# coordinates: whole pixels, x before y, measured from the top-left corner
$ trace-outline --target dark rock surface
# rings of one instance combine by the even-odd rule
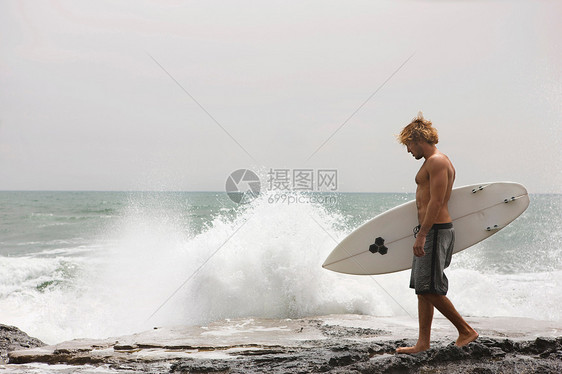
[[[26,373],[26,365],[36,365],[43,362],[42,372],[51,372],[49,364],[59,364],[51,371],[60,373],[61,364],[73,373],[92,373],[98,368],[114,373],[146,372],[151,373],[380,373],[471,373],[475,374],[500,373],[562,373],[562,328],[558,323],[520,319],[472,319],[471,323],[480,333],[478,340],[462,348],[454,346],[454,329],[446,320],[434,319],[434,337],[431,350],[411,355],[395,355],[395,348],[413,344],[417,331],[415,320],[407,319],[349,315],[345,316],[337,315],[294,320],[261,320],[247,319],[220,321],[207,326],[177,327],[163,327],[124,337],[107,339],[80,339],[49,346],[40,346],[41,342],[33,341],[26,334],[19,346],[25,347],[35,343],[35,348],[9,352],[9,365],[2,365],[7,373]]]
[[[306,349],[296,349],[274,352],[254,352],[250,354],[237,355],[234,360],[179,360],[170,366],[171,373],[286,373],[402,373],[406,374],[425,373],[470,374],[515,373],[562,374],[562,338],[546,339],[538,338],[534,341],[515,342],[507,339],[503,340],[484,338],[465,347],[459,348],[452,344],[436,346],[425,352],[412,355],[397,355],[393,353],[398,346],[404,345],[405,341],[364,344],[347,344],[343,341],[330,341],[319,347]]]
[[[38,339],[29,336],[25,333],[17,328],[17,327],[0,324],[0,364],[6,362],[8,357],[8,352],[16,350],[20,350],[26,348],[31,348],[44,346],[45,344]]]

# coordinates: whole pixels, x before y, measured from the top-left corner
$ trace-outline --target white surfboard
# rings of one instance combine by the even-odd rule
[[[369,275],[389,273],[409,269],[412,264],[414,238],[413,228],[418,225],[416,202],[411,201],[386,211],[365,223],[340,242],[327,258],[322,266],[327,269],[345,274]],[[529,204],[529,197],[526,188],[520,184],[511,182],[493,182],[453,188],[448,205],[455,231],[455,244],[453,254],[463,250],[491,236],[510,223],[525,211]]]

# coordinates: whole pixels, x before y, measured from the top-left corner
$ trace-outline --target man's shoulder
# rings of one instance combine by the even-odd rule
[[[429,169],[436,169],[447,168],[451,166],[452,164],[449,158],[444,154],[440,152],[438,152],[430,157],[426,160],[426,164]]]
[[[434,154],[427,159],[427,163],[430,164],[442,164],[446,165],[451,163],[451,162],[448,157],[444,154],[440,152]]]

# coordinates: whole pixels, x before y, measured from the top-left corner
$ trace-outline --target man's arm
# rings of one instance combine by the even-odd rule
[[[440,213],[444,203],[447,192],[448,182],[448,164],[446,160],[440,157],[435,157],[429,160],[428,159],[427,167],[429,175],[430,191],[430,199],[419,231],[414,244],[414,254],[419,257],[425,255],[424,247],[427,235]]]

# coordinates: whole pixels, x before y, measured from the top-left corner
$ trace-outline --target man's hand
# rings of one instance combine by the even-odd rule
[[[426,236],[418,234],[415,241],[413,249],[414,255],[417,257],[421,257],[425,255],[424,247],[425,245],[426,240]]]

